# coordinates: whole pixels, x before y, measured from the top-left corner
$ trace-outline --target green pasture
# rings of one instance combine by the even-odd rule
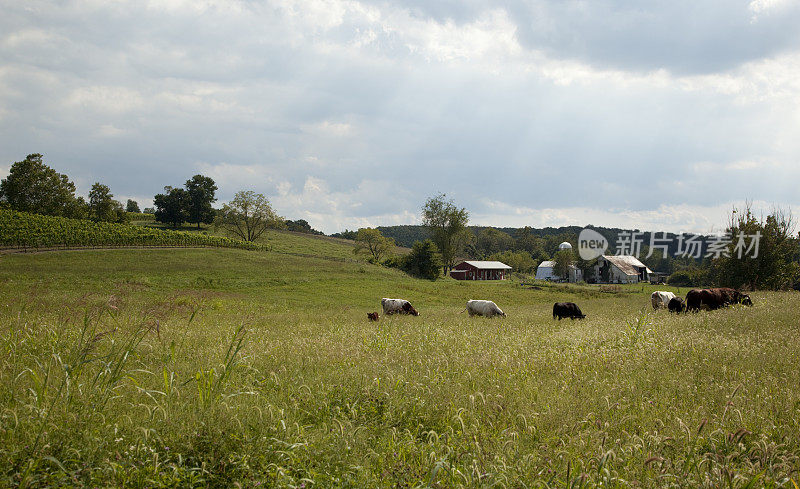
[[[354,261],[348,244],[280,233],[289,254],[228,249],[100,250],[0,255],[0,487],[597,487],[796,487],[800,465],[800,300],[795,292],[755,292],[753,306],[675,316],[649,307],[650,286],[599,287],[531,283],[522,277],[503,282],[423,281],[394,270]],[[406,297],[421,313],[421,317],[394,316],[368,323],[365,313],[380,310],[380,297]],[[509,316],[503,319],[470,318],[463,310],[468,299],[493,299]],[[552,320],[554,301],[575,301],[588,317],[584,320]]]

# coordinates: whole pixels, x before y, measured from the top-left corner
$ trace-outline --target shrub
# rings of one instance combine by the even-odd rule
[[[695,268],[690,268],[677,271],[670,275],[667,282],[670,285],[681,287],[695,287],[705,285],[708,283],[708,273],[706,270]]]
[[[410,253],[404,259],[402,269],[410,275],[431,280],[436,280],[440,275],[440,271],[442,267],[442,260],[437,247],[433,241],[429,239],[428,240],[415,242]]]

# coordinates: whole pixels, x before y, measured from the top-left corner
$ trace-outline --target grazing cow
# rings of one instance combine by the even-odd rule
[[[397,313],[402,314],[409,314],[415,316],[419,316],[419,313],[414,308],[409,301],[402,299],[381,298],[381,304],[383,309],[384,315],[389,315]]]
[[[466,309],[471,317],[476,315],[481,316],[492,317],[496,315],[506,317],[506,315],[493,301],[483,300],[469,300],[466,304]]]
[[[563,318],[578,319],[582,319],[586,317],[581,311],[579,307],[575,303],[569,302],[559,302],[554,304],[553,309],[553,319],[557,318],[560,320]]]
[[[749,295],[743,293],[735,289],[731,288],[721,288],[717,289],[723,294],[727,304],[741,304],[749,306],[752,306],[752,301]]]
[[[377,312],[369,312],[371,313],[367,313],[367,316],[370,321],[378,321],[379,319],[379,313]]]
[[[674,293],[666,291],[654,291],[651,295],[651,302],[654,309],[667,308],[670,301],[677,296]]]
[[[668,311],[678,313],[686,311],[686,305],[683,299],[678,297],[674,297],[669,301],[668,306]]]
[[[737,304],[752,305],[752,301],[748,295],[731,288],[714,288],[710,289],[695,289],[691,290],[687,293],[686,300],[687,311],[697,311],[701,309],[713,310],[729,306],[731,304]]]

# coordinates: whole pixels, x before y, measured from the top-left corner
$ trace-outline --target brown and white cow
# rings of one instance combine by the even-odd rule
[[[419,316],[419,313],[414,308],[409,301],[402,299],[381,298],[381,304],[383,309],[384,315],[391,315],[396,313],[401,314],[409,314],[415,316]]]
[[[665,291],[654,291],[651,295],[651,302],[653,309],[667,308],[669,303],[671,299],[675,298],[676,296],[673,292]]]

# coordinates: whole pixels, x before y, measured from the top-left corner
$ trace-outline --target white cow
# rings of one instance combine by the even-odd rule
[[[381,303],[385,315],[389,315],[397,313],[406,314],[410,314],[414,316],[419,316],[419,314],[413,307],[409,301],[402,299],[381,298]]]
[[[491,317],[498,315],[506,317],[506,315],[493,301],[483,300],[469,300],[466,304],[466,309],[471,317],[477,315],[482,316]]]
[[[651,302],[654,309],[662,308],[667,308],[670,300],[676,297],[674,293],[666,291],[654,291],[651,295]]]

